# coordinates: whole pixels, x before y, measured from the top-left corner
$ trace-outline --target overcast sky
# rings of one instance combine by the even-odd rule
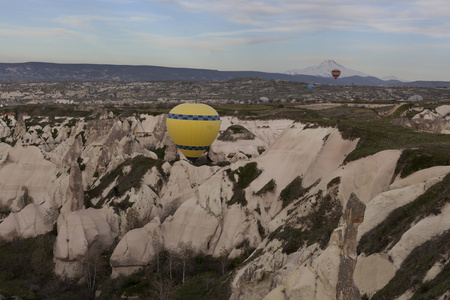
[[[241,71],[246,70],[272,72],[284,72],[291,69],[300,69],[315,65],[327,59],[332,59],[346,67],[379,77],[391,75],[408,80],[441,80],[450,81],[450,2],[446,0],[406,0],[402,1],[382,0],[262,0],[258,1],[242,0],[169,0],[165,1],[133,0],[1,0],[0,13],[0,62],[24,62],[33,61],[67,63],[90,63],[148,65]]]

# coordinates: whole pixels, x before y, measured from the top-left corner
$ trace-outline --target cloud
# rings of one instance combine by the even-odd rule
[[[441,39],[449,37],[450,33],[448,21],[450,17],[450,7],[447,0],[416,0],[410,1],[402,0],[393,2],[384,0],[367,1],[353,0],[344,0],[337,2],[333,0],[300,1],[290,0],[262,0],[258,1],[240,0],[172,0],[157,2],[169,3],[193,14],[204,13],[212,14],[225,21],[272,32],[277,28],[280,32],[293,31],[313,31],[327,29],[361,31],[373,30],[386,33],[413,34],[418,34]]]
[[[68,27],[90,31],[96,30],[97,26],[94,24],[100,22],[107,23],[112,23],[135,22],[147,21],[147,18],[141,16],[121,17],[114,17],[98,15],[63,15],[56,18],[55,20],[62,25]]]
[[[242,37],[227,37],[227,33],[217,34],[213,36],[205,35],[194,36],[172,37],[162,35],[145,33],[137,33],[142,44],[143,42],[148,47],[157,47],[163,49],[179,49],[198,50],[213,53],[221,53],[230,51],[230,48],[248,45],[253,45],[277,42],[287,39],[286,37],[274,36],[264,36]]]
[[[6,28],[2,26],[0,29],[0,36],[24,37],[73,37],[77,36],[77,33],[73,31],[62,28]]]

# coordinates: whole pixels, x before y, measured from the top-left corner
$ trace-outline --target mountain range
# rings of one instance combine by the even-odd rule
[[[330,78],[332,77],[331,72],[334,69],[338,69],[341,71],[340,78],[352,77],[353,76],[369,77],[369,75],[365,73],[347,68],[333,60],[325,60],[318,65],[309,67],[302,69],[295,69],[289,70],[284,73],[294,75],[308,75],[324,77]]]
[[[303,82],[323,84],[384,86],[410,86],[441,87],[450,88],[450,81],[419,81],[405,82],[393,79],[385,80],[346,68],[332,60],[327,60],[316,66],[300,70],[291,70],[284,73],[273,73],[253,71],[223,71],[207,69],[183,68],[164,67],[160,66],[92,64],[66,64],[37,62],[15,63],[0,63],[0,81],[26,81],[30,82],[43,81],[49,82],[58,81],[104,81],[111,80],[128,82],[182,80],[195,81],[226,81],[234,78],[257,77],[267,80],[285,80],[295,82]],[[338,80],[334,80],[331,76],[324,76],[330,69],[335,67],[340,69],[342,73]]]

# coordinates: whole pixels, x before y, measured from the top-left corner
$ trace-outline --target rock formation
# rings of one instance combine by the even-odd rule
[[[189,244],[196,253],[231,259],[247,255],[246,260],[230,275],[232,299],[358,299],[363,296],[372,297],[390,283],[414,249],[450,229],[450,210],[448,202],[429,214],[419,216],[406,226],[403,233],[383,249],[360,250],[368,235],[379,229],[396,210],[412,204],[446,179],[450,171],[449,165],[424,168],[402,178],[395,169],[403,149],[387,149],[348,162],[346,158],[358,145],[359,139],[346,139],[336,127],[312,126],[291,120],[242,120],[235,117],[222,116],[221,133],[227,132],[224,139],[215,141],[203,159],[211,165],[194,166],[183,158],[165,132],[165,115],[153,116],[143,115],[120,118],[104,110],[96,120],[69,118],[55,124],[27,127],[26,118],[19,116],[17,123],[2,121],[4,140],[15,140],[13,146],[0,143],[0,204],[6,208],[0,223],[0,237],[8,241],[16,237],[33,237],[50,231],[56,222],[57,235],[54,247],[55,273],[62,277],[76,279],[84,277],[83,269],[93,252],[111,251],[112,277],[126,276],[149,265],[162,250],[173,250]],[[445,105],[432,112],[420,111],[419,120],[432,118],[440,124],[440,132],[447,130],[449,109]],[[435,278],[442,268],[436,263],[427,273],[426,281]],[[26,190],[32,202],[22,207],[20,200]]]
[[[352,194],[348,200],[346,209],[344,214],[345,230],[343,233],[343,247],[341,255],[341,261],[339,269],[338,280],[336,291],[336,298],[340,300],[351,299],[360,299],[361,296],[359,290],[355,284],[353,278],[354,269],[357,261],[357,227],[363,222],[365,209],[366,205],[357,198],[355,194]]]

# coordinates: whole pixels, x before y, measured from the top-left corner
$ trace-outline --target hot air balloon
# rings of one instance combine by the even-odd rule
[[[331,72],[332,75],[335,79],[336,80],[339,76],[341,73],[342,72],[338,69],[333,69]]]
[[[309,84],[307,87],[310,92],[312,92],[314,88],[314,85],[313,84]]]
[[[169,135],[178,148],[191,162],[195,162],[209,147],[218,135],[220,127],[220,117],[215,109],[205,104],[184,103],[176,106],[169,113],[166,122],[166,124]]]

